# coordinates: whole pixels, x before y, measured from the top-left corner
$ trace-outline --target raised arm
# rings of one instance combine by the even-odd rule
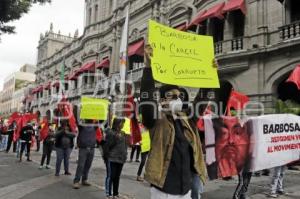
[[[158,112],[157,104],[154,98],[155,86],[155,82],[152,75],[151,65],[151,61],[152,49],[148,44],[145,49],[145,66],[141,82],[141,89],[140,93],[141,105],[141,111],[143,120],[143,124],[146,128],[151,129],[155,124],[156,120],[155,118]]]

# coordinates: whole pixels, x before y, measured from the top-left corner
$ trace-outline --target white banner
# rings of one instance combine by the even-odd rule
[[[295,115],[289,114],[278,114],[274,115],[269,115],[251,118],[247,123],[249,124],[250,128],[249,130],[251,134],[251,148],[252,154],[251,161],[251,170],[256,171],[275,167],[285,165],[292,162],[300,159],[300,117]]]
[[[236,117],[229,117],[227,116],[216,118],[205,117],[205,129],[206,161],[208,172],[210,179],[222,178],[236,175],[244,169],[252,171],[257,171],[265,169],[269,169],[278,166],[282,166],[300,159],[300,116],[289,114],[277,114],[275,115],[268,115],[256,117],[252,117],[245,121],[240,120]]]

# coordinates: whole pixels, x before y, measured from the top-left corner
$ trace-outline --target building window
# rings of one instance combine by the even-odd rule
[[[74,84],[75,89],[79,88],[78,87],[78,81],[76,80],[75,79]]]
[[[92,22],[91,23],[92,17],[92,10],[93,9],[89,8],[88,15],[88,24],[89,26]]]
[[[200,24],[198,26],[198,34],[202,35],[206,35],[207,33],[207,22],[209,21],[206,20],[204,21]]]
[[[245,19],[245,15],[239,10],[234,11],[230,12],[229,17],[230,22],[231,20],[233,34],[233,38],[242,37],[244,36]]]
[[[95,6],[94,18],[94,22],[95,24],[98,20],[98,5]]]
[[[300,1],[298,0],[290,0],[290,12],[291,22],[295,22],[300,20]]]
[[[213,37],[214,38],[214,42],[216,42],[223,41],[224,35],[224,20],[221,20],[217,18],[213,18],[210,20],[211,24],[211,34]]]
[[[139,68],[141,68],[141,66],[144,62],[144,57],[142,56],[136,55],[132,55],[134,56],[130,56],[129,59],[129,70],[135,70]]]
[[[109,68],[107,67],[103,69],[103,72],[107,78],[109,75]]]
[[[65,83],[65,89],[67,92],[68,88],[68,83]]]

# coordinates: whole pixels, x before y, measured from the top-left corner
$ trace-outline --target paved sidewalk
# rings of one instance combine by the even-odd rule
[[[34,189],[27,193],[23,197],[15,198],[30,199],[40,198],[47,199],[52,199],[61,198],[66,199],[70,198],[75,199],[79,198],[92,199],[97,198],[99,199],[104,198],[104,182],[106,173],[104,164],[100,156],[99,150],[97,150],[90,176],[90,182],[92,182],[94,186],[89,188],[83,188],[79,190],[72,190],[72,184],[73,176],[62,176],[58,178],[54,177],[54,170],[38,170],[38,163],[41,157],[41,154],[36,152],[32,152],[33,163],[23,162],[25,163],[17,163],[17,159],[11,154],[0,153],[0,199],[8,199],[7,197],[1,198],[1,192],[4,188],[8,190],[12,189],[11,185],[16,186],[20,181],[22,186],[27,180],[33,180],[32,184],[39,182],[44,182],[39,184]],[[134,199],[150,199],[150,186],[146,183],[141,183],[136,181],[136,172],[139,164],[134,162],[135,163],[126,163],[123,170],[121,178],[120,191],[125,198]],[[221,181],[223,180],[209,181],[205,186],[205,192],[202,196],[202,199],[231,199],[237,183],[237,179],[229,181]],[[249,189],[249,196],[253,199],[260,199],[269,198],[265,195],[269,192],[270,177],[263,176],[261,177],[253,177]],[[300,172],[296,171],[288,171],[285,177],[285,181],[286,191],[290,194],[287,196],[281,196],[280,199],[300,199]],[[74,175],[76,167],[76,162],[77,150],[73,150],[70,162],[70,169],[73,175]],[[54,151],[51,164],[54,169],[55,157],[55,153]],[[45,186],[44,177],[48,180]]]

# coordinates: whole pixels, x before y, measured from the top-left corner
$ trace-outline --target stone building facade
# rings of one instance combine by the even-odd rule
[[[13,112],[23,112],[23,101],[27,93],[27,95],[28,95],[31,84],[35,82],[35,67],[31,65],[26,64],[22,67],[21,67],[20,71],[14,73],[6,77],[4,81],[3,90],[1,91],[0,106],[0,112],[3,116],[7,116],[11,114]]]
[[[274,106],[274,102],[279,93],[281,83],[285,81],[291,72],[300,61],[300,6],[298,0],[85,0],[85,26],[83,35],[78,38],[78,33],[72,37],[53,32],[53,26],[45,35],[41,35],[41,39],[38,46],[37,75],[36,86],[40,88],[38,92],[34,92],[35,99],[29,108],[51,118],[59,97],[55,97],[60,91],[59,86],[67,88],[65,91],[69,99],[74,105],[75,109],[82,95],[104,94],[107,90],[112,95],[109,86],[119,79],[119,53],[122,29],[125,19],[125,9],[130,3],[129,42],[129,62],[128,77],[135,83],[137,95],[143,66],[143,58],[141,50],[147,41],[147,28],[148,20],[152,19],[169,26],[198,34],[213,35],[215,43],[215,52],[219,65],[219,74],[221,82],[221,89],[225,94],[224,100],[232,88],[249,96],[254,101],[262,102],[265,106],[265,111],[271,113]],[[65,65],[65,85],[55,82],[60,79],[62,65]],[[94,77],[94,69],[99,76]]]

